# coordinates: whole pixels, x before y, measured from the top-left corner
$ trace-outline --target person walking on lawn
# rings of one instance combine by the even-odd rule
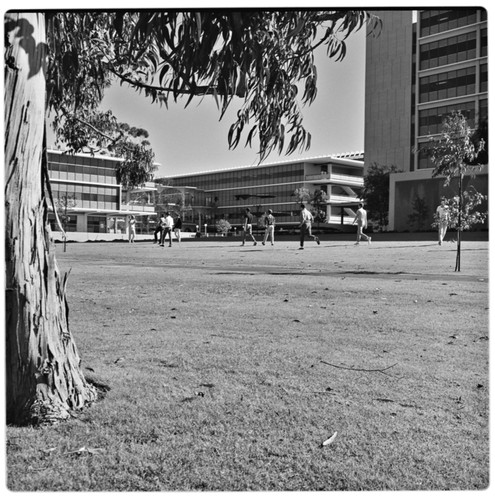
[[[165,224],[165,215],[163,212],[157,222],[154,232],[154,244],[161,243],[163,228]]]
[[[353,224],[357,223],[357,240],[355,245],[359,245],[361,239],[364,238],[367,240],[368,244],[371,244],[371,238],[363,233],[363,229],[367,229],[367,213],[363,206],[362,202],[358,206],[358,208]]]
[[[264,220],[265,224],[265,231],[264,238],[261,245],[265,245],[265,244],[269,238],[270,241],[272,246],[274,245],[274,235],[275,219],[273,215],[273,211],[269,208],[267,215],[266,215]]]
[[[312,225],[314,218],[310,211],[306,209],[305,204],[300,205],[301,210],[300,217],[301,222],[300,223],[300,246],[299,250],[303,250],[304,246],[305,236],[307,235],[313,239],[320,246],[320,241],[318,237],[312,234]]]
[[[447,203],[445,199],[442,199],[441,204],[437,207],[436,211],[436,215],[438,220],[438,245],[442,245],[446,232],[448,228],[449,220],[449,212]]]
[[[178,242],[180,243],[181,242],[181,238],[182,220],[179,214],[179,216],[176,219],[174,225],[174,230],[175,236]]]
[[[129,221],[129,243],[133,243],[135,242],[136,230],[136,219],[134,215],[131,215]]]
[[[161,239],[160,244],[163,248],[167,234],[169,235],[169,247],[173,246],[172,245],[172,231],[174,222],[172,217],[171,217],[169,212],[165,212],[165,220]]]
[[[242,244],[241,246],[245,245],[246,237],[248,234],[254,243],[254,246],[256,246],[257,242],[253,234],[252,233],[252,227],[253,215],[248,207],[247,209],[246,207],[245,211],[243,227],[243,239]]]

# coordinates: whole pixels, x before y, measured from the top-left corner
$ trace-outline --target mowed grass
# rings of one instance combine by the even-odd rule
[[[74,419],[49,428],[7,428],[7,487],[13,491],[257,491],[483,490],[489,487],[488,242],[463,242],[463,273],[454,273],[455,245],[421,241],[379,241],[353,248],[351,240],[308,242],[303,252],[297,252],[297,240],[277,241],[275,247],[240,247],[237,240],[186,241],[167,249],[147,243],[69,244],[66,254],[57,246],[59,268],[69,272],[68,293],[71,326],[87,376],[111,386],[105,397]],[[337,432],[332,444],[321,445]]]

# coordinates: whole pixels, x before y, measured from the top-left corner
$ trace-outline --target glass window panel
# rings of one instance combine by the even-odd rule
[[[488,46],[487,39],[487,29],[482,29],[481,32],[481,41],[480,39],[481,47],[481,55],[482,57],[486,57],[487,55],[487,44]]]

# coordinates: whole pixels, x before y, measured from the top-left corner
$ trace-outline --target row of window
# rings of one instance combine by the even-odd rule
[[[118,190],[112,188],[91,186],[71,185],[70,184],[63,186],[57,186],[59,187],[51,190],[54,198],[59,207],[68,206],[66,207],[75,206],[81,208],[86,208],[110,210],[114,210],[118,209],[120,200]]]
[[[476,32],[469,33],[429,43],[422,45],[420,49],[420,69],[423,70],[476,58]]]
[[[207,178],[197,176],[193,176],[181,178],[175,178],[174,182],[178,185],[182,183],[195,186],[199,189],[217,193],[221,198],[229,195],[222,194],[222,190],[226,190],[242,188],[242,193],[235,193],[234,199],[249,199],[258,195],[269,195],[273,194],[284,197],[283,201],[288,201],[288,198],[295,188],[295,184],[303,181],[304,169],[298,169],[291,172],[283,171],[275,172],[272,174],[268,171],[258,172],[247,178],[240,172],[235,173],[236,177],[229,175],[223,180],[222,174],[217,177],[213,177],[213,174]],[[357,169],[350,169],[344,166],[333,166],[332,172],[336,175],[344,175],[358,178],[362,178],[362,171]],[[259,186],[250,188],[249,186]],[[274,184],[283,184],[278,186]]]
[[[118,217],[96,216],[87,216],[86,221],[86,226],[83,231],[91,233],[105,233],[126,234],[128,225],[126,216],[123,214]],[[155,221],[147,216],[136,216],[136,234],[143,234],[152,235],[155,228]],[[66,223],[66,230],[70,232],[76,232],[77,228],[78,216],[70,215]],[[53,214],[49,214],[49,221],[53,231],[58,231],[59,228],[55,221]]]
[[[107,232],[107,220],[106,216],[93,216],[87,215],[87,223],[86,232],[95,233],[103,233]],[[69,215],[66,220],[61,221],[64,228],[67,232],[77,232],[78,215]],[[58,232],[59,228],[54,215],[50,213],[48,216],[48,220],[51,226],[52,231],[53,230]]]
[[[88,156],[65,154],[59,154],[49,151],[48,154],[48,160],[49,164],[54,165],[59,164],[75,164],[87,166],[98,166],[98,168],[104,168],[114,170],[119,160],[103,158],[98,156]]]
[[[62,172],[75,173],[89,175],[102,175],[104,176],[116,178],[115,169],[97,166],[89,166],[78,164],[54,163],[49,163],[49,172]]]
[[[206,196],[206,204],[212,206],[231,206],[254,207],[271,203],[289,203],[294,201],[294,190],[302,185],[292,184],[289,185],[275,186],[260,188],[247,188],[222,191],[217,191]]]
[[[298,164],[277,166],[218,173],[196,175],[181,177],[177,177],[172,180],[175,185],[191,185],[204,190],[211,189],[212,185],[217,189],[223,189],[243,186],[273,184],[302,180],[304,175],[304,164]]]
[[[420,36],[423,37],[469,25],[478,22],[477,13],[480,12],[480,20],[483,21],[487,19],[487,15],[486,10],[470,9],[436,10],[432,9],[428,10],[420,11],[419,15],[420,27]]]
[[[418,135],[421,136],[433,134],[437,134],[441,132],[442,124],[444,118],[453,111],[460,111],[467,120],[470,127],[474,128],[475,114],[475,102],[468,102],[470,103],[465,103],[454,105],[443,106],[425,110],[419,110],[419,126]]]
[[[419,125],[418,136],[432,135],[441,133],[443,120],[448,115],[453,111],[460,111],[466,119],[469,126],[473,129],[477,128],[479,124],[488,121],[488,99],[480,99],[478,103],[478,111],[476,114],[476,109],[475,102],[469,102],[437,107],[419,111]],[[420,168],[431,168],[424,166]]]
[[[80,197],[81,194],[85,193],[89,193],[101,196],[105,195],[110,196],[118,197],[119,193],[119,189],[112,187],[97,186],[93,186],[74,184],[62,184],[54,183],[52,186],[52,192],[58,192],[69,196],[73,196]]]
[[[111,173],[106,174],[101,172],[101,169],[95,169],[95,171],[99,171],[101,173],[84,173],[72,171],[57,171],[50,169],[49,174],[50,178],[53,179],[84,182],[91,183],[107,184],[111,184],[116,185],[117,183],[115,173],[111,174]]]
[[[419,84],[420,90],[420,103],[468,95],[476,93],[476,67],[470,67],[446,72],[433,75],[422,77]]]
[[[297,222],[300,212],[300,205],[296,203],[288,204],[282,206],[275,206],[265,205],[254,208],[251,211],[255,218],[254,222],[256,225],[258,219],[264,215],[268,208],[271,208],[277,223]],[[231,225],[241,225],[244,220],[244,209],[229,209],[229,212],[221,212],[216,215],[216,219],[224,218],[229,221]]]

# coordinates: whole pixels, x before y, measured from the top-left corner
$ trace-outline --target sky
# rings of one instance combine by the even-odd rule
[[[155,153],[155,160],[160,166],[154,177],[159,177],[244,166],[256,165],[259,161],[255,140],[252,148],[244,147],[243,139],[235,150],[229,150],[227,138],[229,127],[234,121],[235,112],[239,109],[234,100],[228,113],[219,121],[220,115],[213,97],[197,98],[185,108],[186,99],[173,103],[167,108],[156,103],[152,104],[146,97],[125,86],[118,85],[106,91],[101,110],[110,109],[117,119],[130,125],[146,129],[150,133],[149,140]],[[312,105],[302,107],[304,127],[312,134],[312,147],[302,152],[297,151],[288,157],[272,153],[263,163],[267,163],[364,150],[364,103],[365,33],[364,29],[350,36],[347,43],[347,56],[339,63],[327,58],[324,49],[317,54],[318,80],[318,94]]]

